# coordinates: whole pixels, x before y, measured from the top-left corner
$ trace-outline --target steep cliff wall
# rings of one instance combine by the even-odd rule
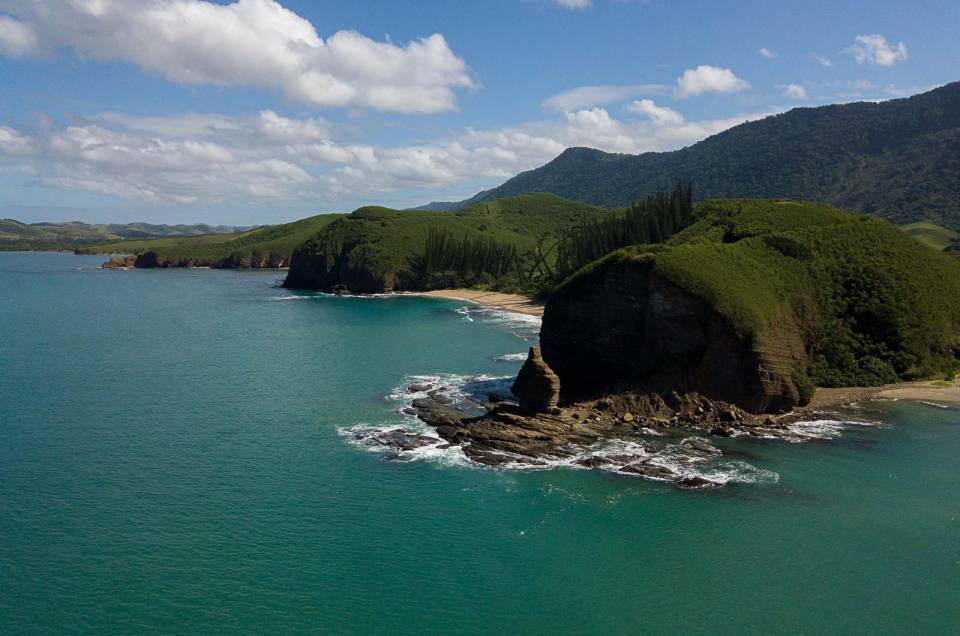
[[[638,389],[657,392],[698,392],[710,398],[730,402],[754,413],[786,411],[805,401],[795,373],[807,367],[803,344],[797,327],[786,322],[760,341],[741,334],[707,302],[656,273],[654,256],[638,260],[615,260],[567,284],[546,306],[541,338],[544,359],[560,377],[564,399],[575,400],[613,389]]]

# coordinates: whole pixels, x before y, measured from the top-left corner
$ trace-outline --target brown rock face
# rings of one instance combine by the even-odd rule
[[[541,334],[543,357],[562,379],[564,399],[576,400],[614,391],[632,389],[663,394],[697,392],[712,399],[734,404],[752,413],[788,411],[803,402],[794,374],[806,366],[806,357],[799,331],[786,320],[760,342],[740,336],[708,303],[657,274],[650,263],[626,261],[594,273],[591,279],[575,281],[547,303]]]
[[[528,358],[521,369],[512,388],[514,395],[519,399],[521,408],[531,413],[546,412],[558,406],[560,394],[560,379],[544,361],[539,347],[530,347]]]

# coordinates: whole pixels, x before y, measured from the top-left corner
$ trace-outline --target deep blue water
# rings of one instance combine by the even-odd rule
[[[495,356],[525,351],[531,329],[484,312],[457,312],[463,303],[423,298],[358,299],[295,295],[275,287],[282,273],[199,270],[109,272],[95,269],[103,258],[56,254],[0,254],[0,633],[435,633],[439,634],[694,633],[950,634],[960,632],[960,413],[914,403],[870,405],[856,415],[883,425],[847,427],[838,438],[804,443],[732,441],[740,461],[773,478],[700,492],[607,473],[566,469],[532,472],[472,468],[448,456],[396,462],[351,444],[340,430],[360,424],[405,423],[388,395],[416,375],[507,376],[520,364],[493,360]]]

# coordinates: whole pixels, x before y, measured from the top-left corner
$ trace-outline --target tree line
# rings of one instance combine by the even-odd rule
[[[415,263],[423,287],[469,285],[485,285],[530,292],[539,291],[558,283],[585,265],[623,247],[664,242],[694,221],[692,185],[677,184],[669,194],[662,191],[630,206],[623,212],[612,212],[602,218],[567,230],[558,237],[545,237],[540,240],[536,249],[520,252],[514,244],[489,237],[456,237],[451,232],[435,228],[429,231],[423,254]]]
[[[559,277],[564,278],[587,264],[623,247],[631,245],[661,243],[693,222],[693,190],[691,184],[684,185],[678,183],[669,194],[662,191],[632,205],[622,214],[613,214],[581,226],[573,228],[562,234],[558,242],[556,272]]]

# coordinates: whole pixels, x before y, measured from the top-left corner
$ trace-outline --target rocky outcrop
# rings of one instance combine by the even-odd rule
[[[134,267],[144,269],[169,268],[208,267],[219,269],[277,269],[289,267],[290,258],[283,254],[270,253],[234,254],[228,257],[217,259],[198,258],[178,256],[163,256],[152,250],[138,255],[134,255],[112,259],[106,263],[102,267],[109,269],[117,269]]]
[[[293,253],[288,274],[283,284],[284,287],[294,289],[315,289],[324,291],[345,290],[351,293],[359,294],[382,293],[407,289],[407,285],[394,272],[381,272],[368,263],[350,255],[355,246],[349,243],[344,243],[335,248],[329,246],[322,249],[304,245]]]
[[[724,457],[723,450],[706,440],[705,436],[743,436],[797,440],[803,438],[789,426],[791,419],[751,415],[732,405],[713,401],[698,395],[670,396],[668,401],[658,394],[639,394],[624,392],[553,409],[550,413],[531,413],[515,404],[507,402],[489,406],[490,411],[480,416],[470,416],[465,411],[431,398],[415,399],[411,412],[435,430],[440,439],[433,442],[438,448],[456,446],[475,463],[495,467],[526,466],[547,466],[558,462],[670,483],[683,488],[715,487],[727,482],[711,477],[713,462]],[[427,441],[418,433],[391,430],[372,434],[362,431],[364,443],[395,451],[402,446],[414,448]]]
[[[113,257],[101,265],[101,269],[112,269],[116,270],[121,269],[128,269],[136,266],[136,255],[129,255],[127,256]]]
[[[710,304],[656,273],[651,260],[623,260],[569,282],[546,305],[541,335],[543,358],[560,377],[564,400],[571,401],[618,389],[630,389],[664,394],[696,392],[714,400],[731,403],[753,413],[784,412],[805,402],[796,373],[806,367],[805,352],[798,330],[786,320],[761,341],[739,335]]]
[[[544,361],[539,347],[534,346],[530,348],[527,360],[522,367],[512,387],[512,392],[519,400],[521,409],[531,413],[549,412],[557,407],[560,399],[560,379]]]

